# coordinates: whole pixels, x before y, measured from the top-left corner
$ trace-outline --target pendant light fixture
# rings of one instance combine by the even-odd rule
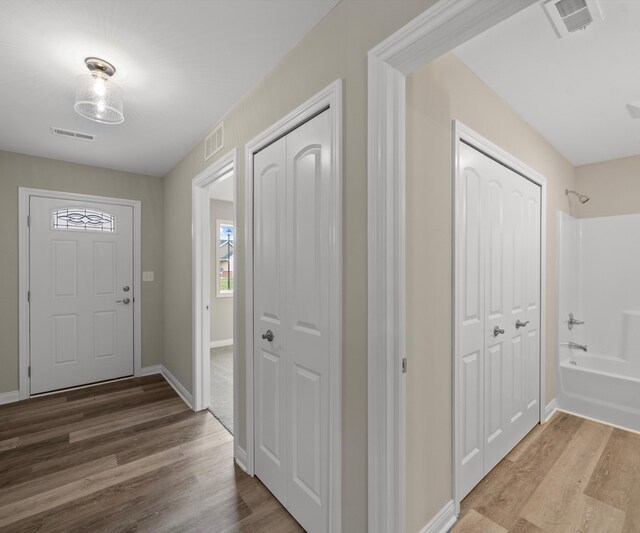
[[[84,61],[90,73],[79,76],[77,81],[74,110],[81,115],[91,120],[107,124],[121,124],[124,120],[123,109],[122,90],[111,78],[116,70],[114,66],[105,60],[93,57],[87,57]]]

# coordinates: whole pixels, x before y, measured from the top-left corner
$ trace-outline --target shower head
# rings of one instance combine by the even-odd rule
[[[576,191],[565,189],[565,193],[568,197],[569,194],[574,194],[582,204],[584,204],[590,200],[590,197],[584,194],[580,193]]]

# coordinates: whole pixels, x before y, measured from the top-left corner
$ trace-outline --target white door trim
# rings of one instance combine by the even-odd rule
[[[441,0],[436,4],[368,52],[368,444],[368,526],[370,533],[404,532],[405,504],[405,380],[401,370],[405,341],[405,243],[405,81],[406,75],[535,2],[531,0]]]
[[[19,201],[18,211],[19,221],[18,225],[19,237],[19,386],[19,396],[21,401],[30,397],[30,379],[28,373],[30,357],[30,342],[29,331],[30,311],[27,296],[29,289],[29,274],[30,262],[28,217],[31,196],[36,196],[83,202],[92,202],[130,206],[133,210],[133,297],[135,298],[134,311],[134,376],[141,376],[141,309],[142,305],[141,288],[141,202],[133,200],[47,190],[19,187],[18,191]]]
[[[453,487],[455,510],[458,515],[460,508],[459,484],[460,476],[458,460],[460,448],[458,423],[460,423],[459,409],[461,405],[460,392],[457,386],[460,368],[458,355],[461,338],[457,326],[461,321],[462,305],[459,299],[458,287],[460,286],[463,267],[458,247],[462,241],[462,229],[461,218],[463,214],[458,201],[462,188],[458,156],[462,140],[538,185],[541,189],[540,305],[540,337],[539,422],[545,421],[545,409],[546,311],[546,243],[547,181],[545,177],[479,134],[455,119],[453,123],[452,152],[452,180],[454,185],[453,200],[453,266],[454,270],[452,307],[453,311],[453,384],[453,400],[452,421],[453,439],[452,445],[453,471]]]
[[[196,412],[210,407],[210,325],[211,283],[210,279],[211,265],[210,242],[210,201],[209,186],[218,181],[225,179],[236,180],[237,149],[233,149],[208,167],[192,179],[192,305],[193,321],[192,325],[193,389],[193,408]],[[234,428],[239,428],[239,349],[238,345],[239,333],[239,311],[237,291],[233,293],[233,420]],[[239,442],[236,436],[238,430],[234,430],[234,458],[243,457],[245,451],[240,449]],[[237,183],[234,183],[234,205],[236,225],[239,218],[239,209],[237,199]]]
[[[254,397],[253,296],[254,292],[253,247],[253,155],[282,136],[326,109],[331,110],[332,148],[333,203],[330,218],[332,222],[331,263],[331,279],[337,280],[332,287],[330,298],[331,319],[329,327],[330,343],[330,380],[329,391],[331,402],[329,413],[329,460],[330,464],[329,483],[329,523],[331,532],[339,532],[341,528],[341,473],[342,439],[341,435],[342,405],[342,198],[342,80],[337,80],[249,142],[245,147],[245,224],[244,228],[245,270],[245,342],[246,364],[246,465],[248,474],[254,475]]]

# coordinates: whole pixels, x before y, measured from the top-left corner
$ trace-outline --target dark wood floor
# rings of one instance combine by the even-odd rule
[[[538,426],[462,501],[460,519],[452,531],[492,533],[517,532],[523,533],[552,532],[640,533],[640,435],[559,412],[551,421],[542,426]]]
[[[160,375],[125,380],[25,401],[0,407],[0,531],[22,532],[119,531],[295,532],[303,530],[258,480],[246,475],[234,464],[232,437],[208,411],[197,413],[191,412]]]

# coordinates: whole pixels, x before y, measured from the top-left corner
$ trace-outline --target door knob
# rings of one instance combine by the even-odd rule
[[[272,331],[271,330],[267,330],[267,332],[263,334],[262,335],[262,339],[265,339],[269,341],[270,342],[272,342],[274,338],[274,335]]]
[[[505,334],[505,330],[498,327],[500,326],[495,326],[493,332],[494,337],[496,337],[501,334]]]
[[[130,303],[130,298],[123,298],[125,299],[116,301],[116,303],[124,303],[125,305]]]
[[[531,321],[527,320],[526,322],[522,322],[518,319],[516,322],[515,326],[516,328],[517,329],[521,327],[524,327]]]

